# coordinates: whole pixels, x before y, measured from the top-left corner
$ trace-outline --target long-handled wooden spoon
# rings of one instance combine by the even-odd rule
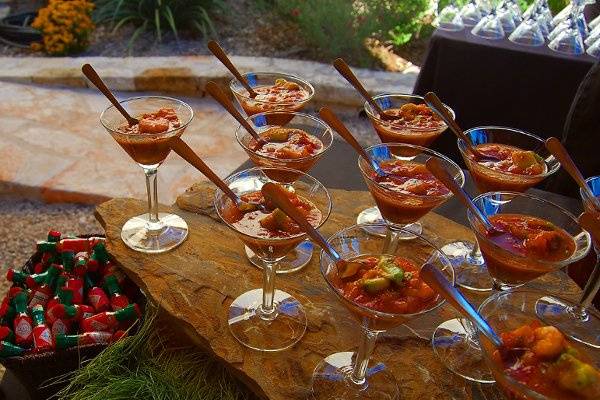
[[[492,234],[495,233],[500,233],[491,223],[489,220],[473,202],[469,195],[460,187],[438,159],[432,158],[426,161],[426,166],[429,171],[451,191],[464,206],[468,208],[483,225],[488,233]]]
[[[544,142],[547,149],[554,157],[558,159],[562,166],[582,190],[588,200],[599,213],[600,211],[600,203],[585,181],[585,179],[566,149],[562,144],[560,140],[554,137],[550,137]]]
[[[425,102],[447,125],[454,134],[460,139],[464,141],[468,151],[480,160],[485,160],[498,161],[499,158],[481,153],[473,144],[471,140],[458,125],[450,113],[434,92],[428,92],[424,97]]]
[[[385,112],[380,106],[372,97],[355,75],[345,61],[341,58],[337,58],[333,63],[334,67],[361,95],[376,111],[379,115],[382,120],[394,120],[399,118],[390,115]]]
[[[368,162],[376,173],[380,176],[385,176],[386,174],[379,165],[364,149],[358,142],[346,127],[328,107],[324,107],[319,110],[319,114],[322,119],[334,130],[349,144],[351,145],[354,150]]]
[[[125,110],[112,93],[94,69],[90,64],[84,64],[82,67],[82,71],[85,76],[89,79],[91,83],[95,85],[104,95],[126,119],[129,125],[132,126],[140,122],[137,119],[133,117]]]
[[[208,42],[208,48],[223,64],[234,76],[247,90],[251,98],[256,98],[257,94],[252,88],[247,81],[241,74],[233,64],[219,44],[216,41],[212,40]]]
[[[458,289],[454,287],[436,267],[430,264],[424,264],[420,270],[419,275],[432,289],[442,296],[458,311],[464,316],[474,323],[483,334],[497,347],[502,347],[503,344],[501,339],[487,322],[475,309]]]
[[[260,137],[256,131],[234,106],[233,103],[214,81],[209,81],[206,86],[207,91],[221,106],[242,125],[260,145],[267,143],[265,139]]]
[[[169,141],[171,149],[193,166],[224,192],[226,196],[230,198],[238,208],[242,207],[245,204],[251,204],[260,209],[264,209],[263,204],[258,204],[245,202],[231,190],[227,184],[217,176],[187,144],[180,137],[175,137]]]

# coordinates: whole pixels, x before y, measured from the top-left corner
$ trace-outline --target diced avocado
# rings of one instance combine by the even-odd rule
[[[558,382],[560,386],[566,389],[577,393],[582,392],[588,387],[593,384],[596,384],[600,378],[600,375],[593,366],[579,360],[567,352],[564,352],[557,362],[561,367],[559,374]]]
[[[378,266],[383,272],[385,277],[391,280],[398,285],[402,285],[405,278],[405,274],[403,269],[399,267],[394,263],[392,259],[383,258],[379,261]]]
[[[513,161],[519,168],[526,169],[540,163],[537,158],[535,153],[531,151],[515,151],[510,155]]]
[[[244,213],[254,211],[258,209],[258,206],[255,204],[250,203],[246,202],[242,202],[239,206],[239,210]]]
[[[379,277],[381,278],[364,279],[361,281],[361,285],[366,292],[372,294],[376,294],[382,292],[390,286],[391,282],[390,280],[384,277]]]
[[[357,273],[361,266],[361,263],[357,262],[349,262],[345,263],[341,263],[338,267],[340,271],[340,278],[344,279],[349,278],[353,276]]]
[[[284,128],[273,128],[268,131],[269,141],[282,142],[284,142],[288,140],[290,131],[288,129]]]

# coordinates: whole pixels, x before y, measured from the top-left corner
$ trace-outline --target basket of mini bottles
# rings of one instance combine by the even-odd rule
[[[26,388],[32,398],[48,398],[60,389],[60,384],[50,384],[52,379],[79,368],[81,362],[94,357],[113,342],[132,332],[135,324],[141,317],[141,307],[146,303],[143,294],[114,264],[105,246],[105,238],[98,235],[89,235],[74,237],[62,237],[59,231],[50,231],[46,240],[37,242],[35,252],[21,270],[9,269],[6,277],[13,285],[0,304],[0,362],[17,377]]]

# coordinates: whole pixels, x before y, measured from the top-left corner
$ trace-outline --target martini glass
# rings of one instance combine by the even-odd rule
[[[461,139],[457,141],[458,147],[474,181],[480,192],[504,190],[522,192],[539,183],[548,176],[556,172],[560,166],[559,162],[547,151],[541,138],[526,132],[512,128],[493,126],[477,127],[465,132],[475,146],[490,143],[509,145],[524,150],[533,151],[543,159],[546,171],[542,174],[530,176],[514,174],[494,170],[481,163],[476,162],[469,154],[466,144]],[[457,265],[457,283],[462,287],[477,291],[489,291],[492,287],[492,281],[489,275],[477,243],[463,240],[446,244],[442,249]]]
[[[376,110],[367,102],[364,103],[364,108],[376,132],[383,143],[403,143],[421,146],[428,146],[442,133],[447,129],[447,125],[443,121],[439,120],[439,125],[435,126],[419,126],[410,122],[388,121],[381,119]],[[383,110],[398,109],[404,105],[410,103],[420,105],[425,103],[422,96],[402,94],[382,94],[374,96],[374,100],[380,105]],[[364,210],[357,216],[357,224],[377,224],[376,226],[384,227],[385,223],[378,208],[375,205]],[[387,231],[383,228],[381,231],[370,233],[385,236]],[[444,104],[454,119],[455,113],[451,108]]]
[[[408,240],[413,239],[422,233],[422,225],[417,221],[432,209],[440,205],[452,196],[451,192],[440,194],[425,194],[419,195],[409,191],[392,189],[385,181],[381,182],[367,160],[359,156],[358,165],[363,177],[371,194],[387,225],[386,240],[390,253],[394,253],[395,248],[401,240]],[[464,173],[458,165],[445,156],[427,148],[414,145],[395,143],[384,144],[368,147],[366,151],[373,160],[381,165],[385,162],[395,162],[419,164],[423,164],[432,157],[438,159],[461,188],[464,183]],[[416,175],[410,180],[416,184],[422,178]]]
[[[148,213],[136,216],[128,220],[124,225],[121,232],[121,237],[124,243],[133,250],[145,253],[162,253],[177,247],[186,239],[188,232],[187,224],[182,218],[174,214],[159,213],[158,209],[157,188],[157,176],[158,168],[163,162],[171,150],[169,143],[172,138],[181,136],[193,118],[193,111],[191,107],[182,101],[173,98],[158,96],[143,96],[127,99],[120,102],[130,115],[138,117],[144,114],[154,113],[163,108],[173,109],[179,118],[180,123],[178,127],[157,134],[150,133],[132,134],[123,132],[119,129],[127,125],[127,121],[115,107],[111,105],[101,114],[100,121],[104,127],[118,143],[143,170],[145,175],[148,200]]]
[[[476,2],[475,0],[469,0],[460,10],[460,15],[464,26],[471,27],[476,25],[480,21],[483,16],[482,10]]]
[[[589,233],[580,227],[576,217],[558,205],[538,197],[518,192],[488,192],[476,197],[473,202],[486,217],[502,214],[517,214],[541,218],[566,231],[575,241],[575,249],[569,257],[556,262],[544,261],[502,248],[493,242],[483,226],[469,210],[467,214],[470,225],[475,234],[492,279],[495,290],[502,291],[516,288],[547,273],[555,271],[581,259],[587,254],[591,246],[591,239]],[[443,323],[434,331],[433,342],[434,350],[448,369],[468,380],[483,383],[491,383],[495,381],[489,371],[484,365],[480,346],[472,326],[467,320],[453,319]]]
[[[315,92],[313,86],[308,82],[300,78],[293,75],[281,73],[259,72],[251,72],[242,75],[251,87],[256,90],[275,85],[277,80],[283,80],[299,86],[300,90],[303,94],[301,97],[293,99],[282,99],[276,96],[259,96],[252,98],[242,84],[236,79],[231,80],[230,84],[230,88],[236,99],[244,111],[248,116],[269,111],[286,111],[293,112],[301,110],[312,98]],[[282,125],[286,123],[286,118],[291,117],[289,114],[275,114],[270,117],[278,119],[268,120],[269,124]]]
[[[359,347],[357,351],[339,352],[328,356],[318,364],[314,371],[312,381],[312,393],[315,399],[375,399],[379,400],[400,398],[399,385],[383,363],[376,363],[371,360],[378,336],[387,330],[405,323],[410,320],[421,316],[439,307],[445,301],[438,295],[423,309],[413,314],[403,314],[377,311],[346,297],[340,289],[341,280],[335,263],[325,252],[321,252],[321,271],[327,283],[339,300],[361,325]],[[387,252],[385,239],[368,233],[370,227],[356,224],[337,233],[327,240],[343,259],[350,259],[360,256],[375,255],[401,256],[419,267],[427,263],[441,271],[449,281],[453,282],[453,269],[447,258],[430,242],[419,234],[414,240],[402,242],[392,254]],[[358,331],[355,339],[359,340]]]
[[[600,348],[600,315],[594,309],[592,303],[600,287],[600,263],[598,242],[600,238],[594,237],[595,242],[596,264],[584,288],[583,293],[579,301],[575,303],[552,296],[545,296],[538,301],[537,309],[539,317],[545,322],[558,328],[573,339],[590,346]],[[586,183],[595,196],[600,196],[600,175],[586,179]],[[586,199],[586,196],[580,188],[580,194],[586,210],[596,214],[600,212]]]
[[[505,37],[505,33],[502,24],[502,22],[498,16],[496,7],[492,7],[492,8],[489,14],[485,16],[472,28],[471,33],[476,36],[486,39],[495,40],[501,39]]]
[[[283,158],[262,154],[251,148],[250,144],[253,140],[252,135],[241,126],[236,130],[236,137],[238,142],[246,152],[254,164],[260,167],[272,167],[265,170],[271,179],[280,182],[292,182],[309,170],[331,146],[333,139],[330,127],[319,119],[306,114],[294,112],[275,112],[259,113],[251,116],[246,119],[259,135],[263,132],[273,128],[281,126],[292,129],[300,129],[320,140],[323,146],[319,152],[313,155],[294,159]],[[310,262],[314,245],[307,239],[290,252],[285,258],[279,262],[277,273],[283,274],[297,271],[305,266]],[[259,268],[263,268],[261,259],[246,245],[246,254],[251,263]],[[268,121],[282,121],[287,120],[283,125],[270,125]]]
[[[275,277],[279,262],[306,237],[305,233],[283,235],[272,233],[266,234],[258,229],[249,229],[231,222],[228,212],[233,206],[231,201],[221,190],[217,190],[215,197],[215,208],[220,217],[261,260],[263,265],[263,288],[251,290],[242,294],[233,301],[229,309],[228,322],[230,331],[239,342],[252,349],[271,352],[287,349],[299,341],[305,332],[307,323],[305,311],[299,301],[290,294],[275,288]],[[327,220],[331,210],[331,200],[325,187],[311,176],[302,173],[298,179],[285,185],[288,190],[313,204],[321,212],[321,220],[317,226],[321,225]],[[269,176],[275,169],[259,167],[242,171],[226,178],[225,182],[238,197],[259,192],[264,184],[273,180]],[[284,172],[292,172],[293,170],[279,168]]]
[[[548,47],[552,50],[560,53],[572,55],[578,55],[583,54],[585,50],[582,36],[578,24],[577,15],[573,15],[567,20],[568,25],[558,33],[554,39],[550,41]]]
[[[544,292],[521,288],[497,293],[485,300],[479,307],[479,313],[497,333],[511,331],[523,326],[539,321],[537,314],[537,304],[540,297],[547,296]],[[565,400],[561,398],[545,396],[506,373],[504,366],[499,364],[494,354],[496,347],[479,331],[479,337],[484,358],[500,389],[508,399],[557,400]],[[596,368],[600,368],[600,352],[594,348],[579,347],[579,350],[583,350],[586,356]],[[578,398],[574,393],[573,399]]]
[[[509,39],[511,41],[518,44],[528,46],[542,46],[545,42],[544,36],[539,24],[532,16],[524,19],[522,23],[510,34]]]
[[[590,45],[586,51],[588,55],[589,55],[595,58],[600,58],[600,37],[597,39]]]
[[[432,24],[439,29],[449,31],[460,31],[464,29],[464,25],[461,16],[461,11],[456,5],[454,1],[450,1],[450,3],[441,10],[438,13],[436,18]],[[436,11],[438,6],[436,5]]]

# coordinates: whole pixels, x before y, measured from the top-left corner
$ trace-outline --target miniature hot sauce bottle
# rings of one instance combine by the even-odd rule
[[[129,300],[126,296],[121,293],[121,290],[118,284],[117,279],[114,275],[109,275],[105,277],[105,286],[110,297],[110,304],[113,311],[119,310],[129,305]]]
[[[25,349],[6,341],[0,341],[0,357],[4,358],[5,357],[20,356],[24,354],[25,350]]]
[[[13,300],[16,314],[13,323],[16,344],[21,345],[29,345],[33,342],[32,333],[33,329],[31,317],[27,313],[27,294],[23,291],[16,294]]]
[[[84,276],[87,292],[87,298],[88,302],[94,309],[97,313],[107,311],[110,306],[110,301],[107,295],[103,289],[95,285],[89,274],[87,274]]]
[[[52,264],[45,273],[39,275],[44,275],[43,279],[38,287],[36,284],[35,289],[32,289],[32,295],[29,303],[29,307],[32,308],[37,305],[41,305],[45,307],[52,296],[53,292],[52,287],[54,284],[54,282],[59,273],[58,267],[54,264]],[[38,282],[33,276],[28,277],[28,282],[31,280]]]
[[[53,347],[53,340],[50,328],[46,325],[44,317],[44,310],[41,305],[37,305],[33,307],[32,312],[34,325],[33,330],[33,336],[34,348],[36,352],[41,352],[51,350]]]
[[[109,332],[99,331],[92,332],[86,332],[82,334],[76,335],[68,335],[60,334],[55,337],[56,349],[62,349],[78,346],[94,344],[110,344],[113,340],[113,334]]]
[[[120,321],[129,321],[137,319],[141,314],[138,306],[135,303],[117,311],[100,313],[85,319],[80,324],[80,326],[84,332],[105,331],[111,331],[118,327]]]

